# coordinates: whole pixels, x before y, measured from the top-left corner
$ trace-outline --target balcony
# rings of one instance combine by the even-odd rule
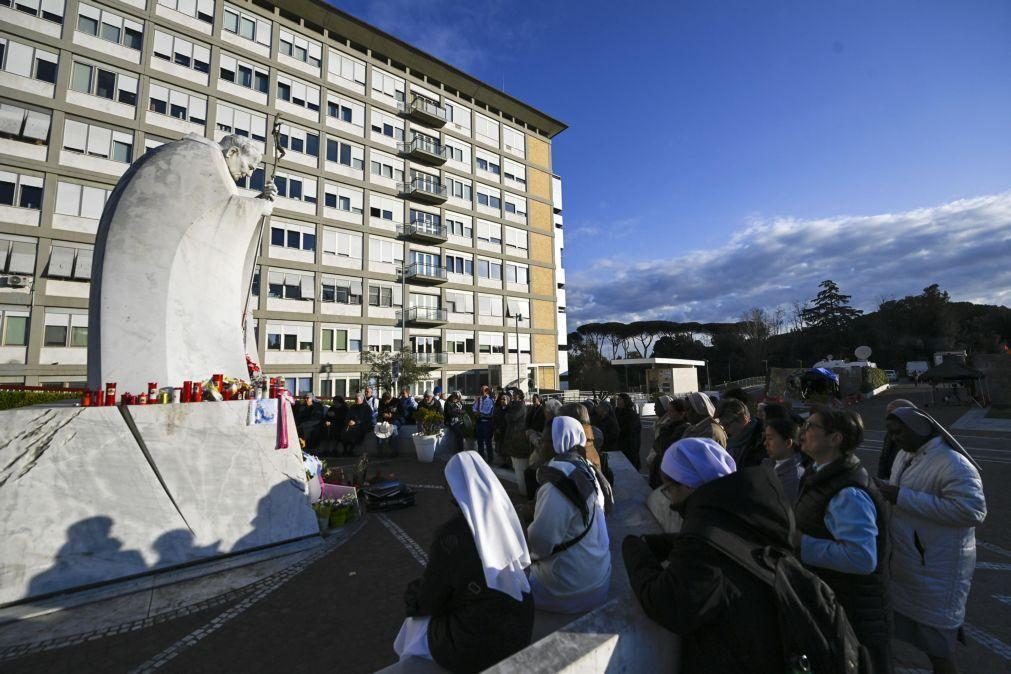
[[[447,281],[447,270],[443,267],[432,264],[418,263],[414,263],[405,267],[404,271],[407,282],[418,284],[431,285],[440,284]]]
[[[421,202],[433,204],[443,204],[447,199],[447,187],[437,180],[426,178],[415,177],[409,182],[398,183],[398,192],[403,196]]]
[[[431,165],[442,166],[447,160],[447,147],[435,139],[415,133],[413,138],[410,142],[398,143],[398,150],[401,156]]]
[[[446,364],[448,360],[446,353],[414,353],[413,355],[417,363],[424,365]]]
[[[409,224],[398,225],[397,230],[399,236],[422,243],[431,244],[438,244],[445,243],[448,239],[448,231],[446,226],[412,218]]]
[[[399,103],[399,108],[400,112],[409,118],[435,128],[441,128],[446,124],[448,116],[446,109],[436,102],[421,96],[413,96],[411,103],[403,102]]]
[[[417,325],[435,326],[445,324],[448,320],[448,313],[447,309],[441,308],[419,306],[421,307],[410,307],[407,311],[407,323]],[[398,324],[402,319],[402,311],[397,311],[397,318]]]

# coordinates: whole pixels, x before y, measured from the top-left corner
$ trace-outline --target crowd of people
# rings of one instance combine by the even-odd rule
[[[902,639],[927,655],[936,673],[958,672],[954,659],[975,563],[974,531],[987,515],[979,467],[943,425],[909,401],[895,400],[886,409],[887,434],[875,478],[854,453],[865,437],[862,417],[846,408],[818,407],[802,420],[782,404],[754,405],[743,392],[728,391],[717,404],[704,393],[658,399],[653,447],[640,472],[682,518],[681,533],[625,538],[621,549],[632,589],[648,616],[682,638],[682,672],[782,672],[788,663],[775,591],[720,545],[728,540],[747,555],[763,549],[795,560],[830,589],[860,644],[860,673],[893,673],[892,638]],[[607,455],[618,451],[639,469],[642,424],[635,403],[625,393],[608,400],[573,403],[484,387],[471,404],[458,393],[425,392],[419,402],[405,388],[398,399],[364,390],[350,406],[340,399],[326,409],[310,398],[298,409],[300,430],[319,442],[336,441],[350,453],[368,430],[391,438],[420,409],[438,410],[453,437],[445,477],[458,514],[438,531],[424,575],[407,588],[407,618],[396,641],[397,654],[428,657],[452,671],[479,671],[529,644],[535,609],[578,614],[605,603],[610,584],[611,562],[606,516],[613,501]],[[492,469],[496,466],[511,468],[528,507],[513,505]],[[473,434],[477,451],[464,451],[464,436]]]

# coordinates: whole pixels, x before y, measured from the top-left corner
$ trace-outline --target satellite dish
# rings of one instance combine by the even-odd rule
[[[854,354],[858,360],[866,360],[870,357],[872,353],[872,349],[868,346],[860,346],[855,349]]]

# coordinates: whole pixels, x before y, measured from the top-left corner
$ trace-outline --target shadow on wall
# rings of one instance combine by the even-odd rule
[[[26,598],[37,599],[54,594],[81,590],[154,572],[160,572],[196,562],[208,561],[225,554],[238,553],[280,542],[276,537],[278,522],[291,518],[292,490],[297,488],[301,496],[302,490],[290,479],[275,485],[257,504],[256,513],[249,523],[249,530],[237,540],[230,550],[221,550],[221,540],[203,546],[195,544],[196,536],[188,529],[177,528],[161,533],[150,545],[148,550],[124,549],[124,542],[116,536],[116,525],[112,518],[105,516],[88,517],[69,526],[66,531],[66,540],[56,553],[53,566],[30,579]],[[132,529],[137,531],[143,523],[135,523]],[[150,564],[145,560],[156,557]]]

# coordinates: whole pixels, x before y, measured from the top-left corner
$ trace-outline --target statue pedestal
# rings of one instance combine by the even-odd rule
[[[90,408],[57,406],[25,408],[0,412],[0,541],[0,606],[47,594],[66,591],[318,534],[316,519],[305,494],[305,474],[293,419],[289,410],[290,447],[276,450],[276,424],[247,425],[248,401],[229,402]]]

